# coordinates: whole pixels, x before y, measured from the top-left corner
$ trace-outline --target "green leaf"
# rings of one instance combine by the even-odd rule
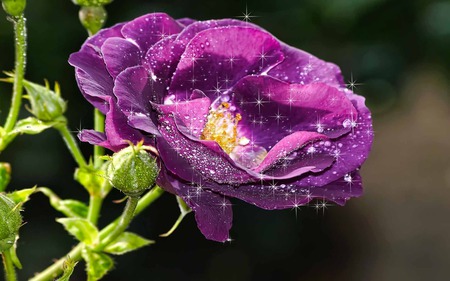
[[[103,198],[102,190],[102,186],[106,180],[104,177],[104,172],[100,170],[97,170],[90,165],[87,167],[78,168],[75,173],[75,179],[91,194],[98,194],[102,196]]]
[[[38,134],[47,129],[57,125],[60,125],[66,122],[64,118],[60,118],[55,120],[56,121],[45,122],[37,119],[33,117],[28,117],[28,118],[20,120],[19,120],[14,128],[10,133],[10,135],[25,134]]]
[[[98,280],[102,278],[105,274],[113,268],[114,264],[113,259],[106,254],[102,253],[96,252],[86,247],[82,252],[82,256],[86,263],[86,271],[88,275],[88,280]]]
[[[53,208],[59,211],[68,217],[77,218],[86,218],[88,213],[88,206],[80,201],[69,199],[65,200],[61,200],[53,191],[45,187],[41,187],[36,190],[41,192],[47,196]]]
[[[92,223],[85,219],[79,218],[62,218],[55,220],[62,224],[68,232],[81,242],[85,243],[87,245],[93,245],[98,243],[99,235],[98,229]]]
[[[64,261],[63,268],[64,271],[62,276],[55,281],[69,281],[74,269],[78,262],[74,261],[69,257]]]
[[[154,241],[146,239],[136,234],[129,232],[124,232],[110,244],[104,249],[104,251],[111,254],[120,255],[133,251],[145,246],[155,243]]]
[[[36,191],[36,187],[33,187],[33,188],[18,190],[11,193],[6,194],[14,203],[18,204],[22,203],[22,204],[28,201],[30,196]]]

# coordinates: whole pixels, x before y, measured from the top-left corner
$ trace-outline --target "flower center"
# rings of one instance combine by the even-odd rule
[[[261,163],[267,154],[266,149],[253,143],[246,136],[240,136],[238,129],[238,124],[242,117],[240,113],[235,113],[236,109],[227,102],[223,102],[216,108],[210,110],[205,126],[200,137],[203,140],[212,140],[218,143],[221,148],[236,162],[248,168],[255,168]]]
[[[237,127],[238,123],[242,118],[239,113],[235,114],[231,111],[229,102],[222,102],[220,106],[215,109],[211,109],[207,118],[207,122],[204,128],[200,138],[203,140],[212,140],[217,142],[227,154],[231,153],[236,146],[238,142],[237,140],[238,136]]]

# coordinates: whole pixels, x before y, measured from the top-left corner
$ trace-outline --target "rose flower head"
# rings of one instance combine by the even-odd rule
[[[106,115],[105,134],[87,129],[78,135],[81,140],[117,151],[127,146],[128,142],[137,143],[141,141],[157,148],[161,163],[161,171],[157,181],[160,186],[182,198],[194,211],[198,226],[206,238],[218,241],[227,241],[232,222],[231,196],[268,210],[292,208],[306,204],[315,198],[343,205],[348,199],[362,195],[362,186],[359,170],[369,153],[373,138],[371,116],[364,99],[346,88],[339,68],[308,53],[285,44],[260,27],[250,23],[231,19],[200,21],[189,19],[174,19],[164,13],[153,13],[102,30],[87,40],[78,52],[72,54],[69,61],[75,68],[78,85],[85,98]]]

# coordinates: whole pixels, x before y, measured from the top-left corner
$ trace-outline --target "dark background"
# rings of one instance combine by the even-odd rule
[[[299,210],[265,211],[239,201],[233,200],[234,220],[231,243],[222,244],[206,240],[198,231],[192,213],[169,239],[157,236],[168,230],[179,214],[174,197],[166,194],[149,208],[132,223],[132,230],[150,239],[156,239],[157,244],[117,258],[115,269],[103,280],[407,280],[447,280],[450,273],[450,136],[449,76],[450,56],[450,2],[426,0],[328,0],[192,1],[156,1],[116,0],[107,7],[109,17],[106,27],[154,11],[167,12],[175,18],[186,17],[201,19],[238,17],[247,9],[256,17],[251,19],[285,42],[339,65],[346,79],[350,80],[351,74],[360,84],[356,91],[365,96],[374,116],[375,140],[371,155],[362,170],[365,192],[363,197],[349,201],[345,207],[330,206],[323,214],[307,206]],[[92,128],[92,108],[81,96],[75,83],[73,68],[66,63],[70,53],[78,50],[87,36],[77,17],[78,7],[68,0],[49,0],[45,1],[29,1],[27,9],[29,40],[27,79],[41,83],[44,78],[60,82],[64,98],[70,102],[67,114],[72,129]],[[9,189],[28,188],[37,185],[50,187],[63,198],[88,199],[86,193],[73,179],[75,164],[55,130],[49,130],[37,136],[21,136],[0,155],[1,161],[11,162],[14,177]],[[26,223],[21,229],[18,253],[25,268],[19,272],[19,280],[25,280],[51,263],[52,259],[61,257],[76,243],[54,219],[61,215],[50,207],[45,196],[35,195],[23,212]],[[11,70],[13,66],[13,45],[12,24],[0,13],[0,70]],[[100,223],[102,227],[119,215],[122,207],[111,202],[122,197],[114,191],[106,200]],[[4,122],[9,104],[11,85],[0,84],[0,122]],[[83,264],[79,264],[73,280],[84,280]],[[91,155],[91,146],[81,143],[85,155]]]

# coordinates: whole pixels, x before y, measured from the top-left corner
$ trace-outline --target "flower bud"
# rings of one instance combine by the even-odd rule
[[[26,4],[26,0],[2,0],[2,5],[5,12],[11,16],[20,16],[23,12],[25,9]]]
[[[106,177],[110,180],[111,185],[123,192],[129,196],[138,196],[144,192],[147,189],[151,188],[154,184],[159,172],[159,169],[155,158],[150,155],[142,145],[142,143],[135,146],[131,145],[114,154],[109,161],[106,171]]]
[[[13,201],[3,194],[0,193],[0,252],[7,250],[13,246],[20,227],[22,223],[22,218],[20,214],[20,209],[15,205]]]
[[[11,170],[9,163],[6,163],[0,162],[0,192],[4,191],[6,187],[9,183],[10,182]]]
[[[75,5],[84,6],[101,6],[109,4],[114,0],[72,0],[72,1]]]
[[[82,24],[88,31],[89,35],[92,35],[98,32],[103,26],[105,22],[107,17],[107,13],[103,6],[82,6],[79,12],[79,17]]]
[[[51,90],[47,81],[45,81],[45,87],[25,80],[24,82],[24,86],[27,92],[29,100],[31,104],[31,113],[39,119],[43,121],[52,121],[59,117],[63,115],[66,110],[66,103],[60,96],[60,90],[59,86],[56,82],[54,91]]]

